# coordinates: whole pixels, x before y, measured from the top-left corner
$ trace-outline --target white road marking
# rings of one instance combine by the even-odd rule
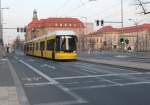
[[[14,59],[18,60],[19,58],[15,56],[14,55]]]
[[[41,77],[35,77],[29,78],[31,77],[24,77],[26,78],[22,78],[21,80],[26,81],[38,81],[43,78]]]
[[[79,84],[81,82],[69,82],[67,83],[60,83],[63,84],[69,85],[74,84]]]
[[[82,76],[78,76],[64,77],[60,77],[52,78],[56,80],[69,79],[76,79],[89,78],[101,77],[110,76],[124,76],[128,75],[141,74],[145,74],[145,73],[111,73],[113,74],[109,74],[97,75],[90,75]],[[146,73],[148,74],[150,74],[150,73]]]
[[[123,84],[121,84],[117,82],[112,81],[108,79],[102,78],[104,81],[117,85],[121,86]]]
[[[34,59],[29,59],[28,61],[32,62],[36,61]]]
[[[70,88],[70,90],[81,90],[84,89],[82,90],[87,89],[102,88],[110,87],[114,87],[121,86],[119,87],[128,86],[137,85],[150,84],[150,82],[134,82],[132,83],[127,83],[119,84],[105,85],[98,85],[90,86],[80,87]]]
[[[55,68],[57,67],[46,64],[44,64],[40,66],[42,68],[47,67],[51,69],[57,69]]]
[[[55,80],[42,72],[34,67],[30,65],[22,60],[19,60],[19,62],[23,64],[35,72],[39,75],[46,79],[47,80],[52,84],[50,85],[54,85],[58,88],[65,92],[69,95],[73,97],[76,101],[78,103],[87,103],[87,101],[86,101],[74,93],[69,90],[70,89],[65,87]]]
[[[98,73],[96,72],[95,71],[84,68],[81,68],[79,69],[90,73]]]
[[[2,61],[8,61],[8,59],[0,59]]]
[[[34,104],[37,105],[72,105],[73,104],[74,105],[80,103],[76,101],[63,101],[61,102],[56,102],[50,103],[46,103]]]
[[[32,70],[47,80],[51,82],[51,84],[58,84],[58,82],[48,76],[37,69],[27,63],[22,60],[20,60],[18,61],[25,65]]]
[[[38,86],[44,86],[51,85],[51,83],[49,82],[45,82],[47,83],[31,83],[25,84],[23,85],[29,87]]]

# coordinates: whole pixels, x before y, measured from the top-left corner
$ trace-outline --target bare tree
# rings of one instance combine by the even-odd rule
[[[145,5],[150,4],[150,2],[144,2],[140,0],[137,0],[138,4],[135,4],[141,7],[142,8],[142,12],[140,13],[146,14],[144,15],[149,14],[150,14],[150,13],[145,7]]]

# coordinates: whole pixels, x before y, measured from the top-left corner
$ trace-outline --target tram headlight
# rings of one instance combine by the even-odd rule
[[[77,51],[73,51],[73,53],[77,53]]]

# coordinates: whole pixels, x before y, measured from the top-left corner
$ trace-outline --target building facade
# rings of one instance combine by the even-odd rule
[[[86,47],[85,49],[102,50],[119,50],[121,47],[120,38],[122,38],[123,37],[126,41],[126,39],[129,40],[129,43],[123,45],[124,49],[125,50],[126,50],[130,47],[133,51],[150,51],[150,24],[144,24],[140,25],[128,27],[122,28],[124,29],[118,28],[114,28],[111,26],[105,26],[98,30],[98,31],[91,33],[87,35],[86,34],[85,40],[87,40],[87,42],[85,46]]]

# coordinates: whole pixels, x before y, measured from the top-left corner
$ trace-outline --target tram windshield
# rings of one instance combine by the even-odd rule
[[[56,51],[70,51],[68,52],[72,51],[75,51],[76,50],[76,46],[77,38],[76,36],[57,36],[56,39]]]

